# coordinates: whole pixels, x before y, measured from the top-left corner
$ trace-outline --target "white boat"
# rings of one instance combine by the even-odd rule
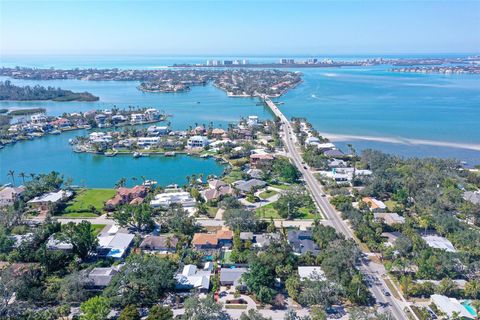
[[[54,130],[50,132],[52,135],[56,135],[61,134],[61,131],[59,130]]]
[[[139,152],[134,152],[133,155],[134,158],[138,158],[143,156],[143,154]]]
[[[153,186],[157,184],[157,181],[155,180],[144,180],[146,181],[142,184],[145,186]]]
[[[118,153],[117,151],[113,151],[111,152],[105,152],[105,156],[110,157],[116,156]]]
[[[164,156],[169,157],[175,156],[176,154],[176,153],[172,151],[173,152],[166,152],[165,151]]]

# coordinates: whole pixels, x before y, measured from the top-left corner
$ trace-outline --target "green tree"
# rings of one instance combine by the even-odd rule
[[[152,230],[154,226],[154,210],[148,203],[143,203],[139,205],[126,205],[121,207],[113,213],[112,217],[120,226],[124,227],[128,227],[140,232]]]
[[[132,305],[127,305],[122,311],[119,316],[118,320],[140,320],[141,318],[136,306]]]
[[[120,272],[113,277],[111,282],[108,287],[104,290],[104,295],[110,297],[115,305],[119,305],[123,306],[130,305],[151,305],[154,303],[167,292],[173,289],[175,285],[175,279],[176,265],[170,260],[150,255],[133,254],[127,260]]]
[[[243,312],[240,317],[240,320],[270,320],[273,318],[267,318],[265,317],[255,309],[251,309],[246,312]]]
[[[95,234],[94,229],[90,222],[86,221],[83,221],[77,224],[72,222],[67,223],[62,230],[61,237],[73,245],[73,252],[78,255],[81,259],[85,259],[88,255],[96,250],[98,244],[98,240]]]
[[[95,296],[86,301],[82,303],[80,308],[82,312],[82,314],[80,317],[81,320],[105,320],[107,316],[110,312],[110,302],[108,298],[100,296]]]
[[[188,320],[225,320],[229,319],[228,314],[222,309],[222,305],[214,301],[212,297],[200,298],[195,296],[187,299],[184,304],[185,308],[183,319]]]
[[[249,231],[255,231],[257,226],[258,220],[254,212],[249,210],[239,209],[229,209],[224,212],[223,217],[225,224],[229,226],[232,230]]]
[[[172,320],[173,318],[173,312],[170,308],[162,306],[156,305],[151,308],[150,307],[149,313],[146,319],[147,320]]]

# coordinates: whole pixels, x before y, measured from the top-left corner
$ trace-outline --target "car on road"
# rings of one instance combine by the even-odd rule
[[[302,167],[306,170],[308,170],[306,166],[304,166]]]
[[[391,294],[388,290],[384,289],[383,288],[382,292],[384,295],[388,297],[389,296],[391,296]]]

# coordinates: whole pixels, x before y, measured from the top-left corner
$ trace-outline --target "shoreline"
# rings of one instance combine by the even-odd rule
[[[324,132],[319,132],[320,135],[327,138],[333,142],[352,141],[368,141],[388,143],[396,144],[411,145],[424,145],[442,147],[454,148],[471,150],[476,151],[480,151],[480,144],[459,142],[433,140],[423,139],[396,137],[369,136],[344,134],[340,134]]]

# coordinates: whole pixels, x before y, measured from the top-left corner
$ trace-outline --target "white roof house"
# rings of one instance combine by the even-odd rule
[[[300,279],[304,280],[305,279],[314,279],[315,276],[318,275],[320,279],[326,279],[324,275],[324,273],[320,266],[299,266],[298,268],[298,272]]]
[[[456,252],[456,250],[451,242],[447,239],[443,237],[434,235],[431,235],[427,236],[422,236],[422,238],[430,247],[444,250],[448,252]]]
[[[66,190],[58,190],[60,191],[47,193],[36,197],[27,202],[31,204],[42,203],[47,203],[45,202],[56,203],[64,199],[66,199],[72,196],[74,194],[70,191]]]
[[[124,233],[117,233],[114,235],[109,234],[103,235],[98,236],[98,249],[101,256],[116,258],[118,259],[123,258],[128,249],[132,243],[134,238],[134,234]]]
[[[181,204],[185,210],[189,211],[195,207],[196,203],[195,199],[191,197],[190,193],[183,191],[177,192],[170,192],[162,193],[155,195],[154,199],[150,201],[150,205],[155,208],[161,207],[168,208],[172,204]]]
[[[187,146],[190,148],[202,148],[208,146],[210,142],[209,141],[206,137],[196,135],[198,136],[193,136],[189,138],[187,142]]]
[[[177,281],[176,288],[179,289],[190,289],[194,288],[202,290],[208,290],[210,285],[211,270],[209,270],[208,266],[203,270],[198,270],[195,265],[185,265],[183,269],[182,273],[176,275],[175,277]]]
[[[471,314],[458,300],[454,298],[450,298],[446,296],[436,294],[432,294],[431,297],[432,302],[436,305],[438,309],[444,313],[451,319],[456,313],[460,319],[476,319],[475,315]]]

